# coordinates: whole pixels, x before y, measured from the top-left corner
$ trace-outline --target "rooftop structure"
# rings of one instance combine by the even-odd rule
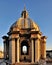
[[[25,7],[21,14],[21,16],[16,22],[12,24],[10,28],[8,34],[7,32],[8,36],[3,36],[4,48],[4,56],[6,64],[11,65],[32,65],[33,64],[34,65],[40,61],[41,59],[45,60],[46,58],[46,41],[47,37],[46,36],[42,36],[42,32],[40,30],[39,26],[31,19],[29,17],[28,11],[26,9]]]

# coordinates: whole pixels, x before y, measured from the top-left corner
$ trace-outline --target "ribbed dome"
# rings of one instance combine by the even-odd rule
[[[35,29],[35,31],[39,31],[40,30],[38,25],[33,21],[29,18],[28,13],[26,9],[25,9],[22,11],[21,18],[18,19],[15,23],[11,25],[10,30],[10,31],[15,27],[16,27],[20,30],[21,29]]]

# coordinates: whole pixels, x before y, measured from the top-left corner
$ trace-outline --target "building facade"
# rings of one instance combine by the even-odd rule
[[[45,61],[46,57],[46,36],[42,36],[42,32],[41,32],[39,27],[34,21],[30,19],[28,13],[26,9],[24,7],[24,9],[21,14],[21,17],[13,24],[12,25],[10,28],[8,34],[7,32],[8,36],[3,36],[4,48],[4,56],[6,64],[11,65],[32,65],[33,63],[33,65],[38,62],[41,60],[39,59],[44,59]]]

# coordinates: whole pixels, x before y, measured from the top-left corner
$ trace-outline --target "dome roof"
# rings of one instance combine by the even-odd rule
[[[40,30],[38,25],[32,20],[29,18],[28,13],[26,9],[25,9],[22,11],[21,18],[19,18],[16,22],[11,25],[10,30],[10,31],[15,27],[17,27],[19,29],[25,29],[29,28],[30,29],[34,29],[35,31],[39,31]]]

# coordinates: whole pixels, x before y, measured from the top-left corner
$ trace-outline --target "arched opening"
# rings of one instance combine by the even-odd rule
[[[28,55],[29,45],[28,46],[28,41],[24,40],[23,42],[22,40],[21,47],[21,55]]]
[[[26,54],[27,52],[27,46],[24,45],[22,48],[23,53]]]

